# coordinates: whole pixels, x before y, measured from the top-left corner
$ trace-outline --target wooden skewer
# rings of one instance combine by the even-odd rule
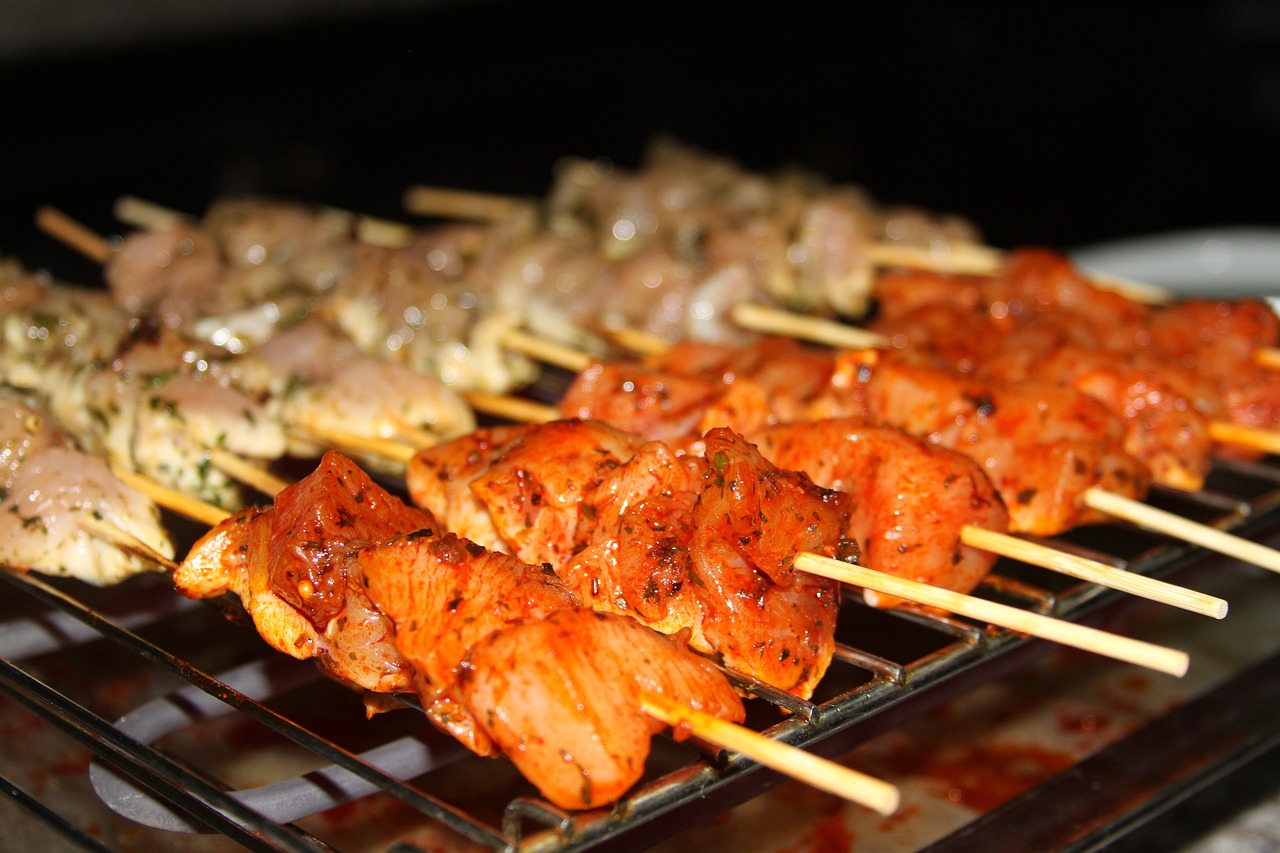
[[[266,495],[273,495],[289,484],[264,468],[237,455],[221,449],[209,450],[210,462],[215,468],[235,480],[251,487]]]
[[[409,188],[403,195],[403,205],[405,209],[417,215],[432,216],[470,221],[497,222],[505,220],[527,208],[533,203],[503,194],[490,194],[465,190],[420,185]]]
[[[1121,295],[1136,303],[1159,306],[1170,304],[1175,301],[1175,295],[1165,288],[1147,282],[1143,282],[1093,270],[1085,270],[1089,283],[1099,289],[1113,292]]]
[[[1228,611],[1228,604],[1225,600],[1146,576],[1075,555],[1018,537],[967,524],[961,531],[961,540],[969,546],[1002,556],[1039,566],[1089,582],[1218,619],[1224,618]]]
[[[889,341],[882,335],[834,320],[806,315],[767,306],[749,303],[741,303],[734,306],[731,313],[734,322],[749,330],[798,338],[839,348],[856,349],[883,349],[889,347]]]
[[[77,524],[88,534],[111,544],[123,551],[130,552],[153,564],[158,568],[172,572],[178,568],[178,564],[166,555],[161,553],[129,532],[104,520],[91,516],[79,518]]]
[[[987,275],[999,272],[1004,262],[1003,252],[979,244],[957,241],[946,244],[945,251],[936,251],[922,247],[890,242],[878,242],[868,245],[868,255],[873,265],[880,267],[902,267],[954,274]]]
[[[113,207],[113,216],[121,222],[135,227],[153,229],[169,228],[187,222],[192,222],[196,218],[172,209],[131,195],[123,195],[118,198]]]
[[[354,453],[360,453],[383,457],[396,462],[407,463],[417,451],[414,446],[395,440],[362,436],[314,424],[293,424],[288,428],[303,439],[312,440]]]
[[[99,264],[107,264],[113,255],[113,251],[108,241],[90,229],[55,208],[46,205],[39,208],[35,216],[35,224],[44,232],[54,237]]]
[[[1223,421],[1212,421],[1209,425],[1209,436],[1219,443],[1248,448],[1271,454],[1280,454],[1280,431],[1245,426]]]
[[[1189,655],[1184,652],[1125,637],[1063,620],[939,588],[807,552],[797,556],[795,568],[859,587],[910,600],[1021,633],[1027,634],[1180,677],[1185,674],[1189,666]]]
[[[402,439],[417,449],[433,446],[439,442],[439,437],[399,414],[392,411],[388,416],[397,434]]]
[[[143,476],[117,466],[111,465],[112,474],[126,484],[148,496],[155,503],[178,514],[211,527],[217,525],[232,514],[228,511],[188,496],[180,492],[161,485]]]
[[[1280,551],[1207,525],[1197,523],[1183,517],[1095,487],[1087,490],[1084,495],[1085,503],[1095,510],[1149,529],[1261,567],[1274,572],[1280,572]]]
[[[1280,369],[1280,348],[1272,347],[1264,347],[1255,352],[1255,361],[1260,365],[1272,369]]]
[[[576,348],[545,339],[518,329],[509,329],[502,334],[500,343],[507,348],[527,355],[539,361],[561,367],[572,372],[582,372],[597,359]]]
[[[896,786],[716,717],[651,692],[643,692],[640,697],[641,709],[650,716],[676,729],[684,729],[697,738],[732,752],[739,753],[761,764],[803,781],[812,786],[868,807],[883,815],[892,814],[899,807],[900,795]]]
[[[618,346],[627,351],[643,355],[660,355],[670,350],[670,344],[664,339],[656,335],[642,330],[629,327],[602,330],[602,334]]]
[[[464,399],[478,412],[521,423],[544,423],[560,419],[562,415],[556,407],[517,397],[479,392],[465,392]]]

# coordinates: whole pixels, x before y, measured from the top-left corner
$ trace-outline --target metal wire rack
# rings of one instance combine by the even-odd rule
[[[329,850],[335,847],[298,822],[376,793],[394,799],[418,820],[433,823],[482,850],[551,851],[644,847],[755,796],[781,779],[741,756],[703,752],[660,735],[645,780],[612,808],[571,814],[549,805],[502,763],[473,758],[430,728],[410,701],[382,731],[374,720],[367,727],[344,690],[321,679],[312,666],[271,654],[247,625],[172,593],[160,577],[139,578],[123,591],[98,591],[29,575],[4,573],[20,613],[0,625],[0,692],[90,752],[92,789],[111,810],[162,834],[213,833],[253,850]],[[810,702],[729,673],[758,700],[750,703],[748,724],[781,741],[833,757],[989,679],[1024,665],[1049,645],[1007,631],[922,611],[877,611],[850,594],[842,606],[836,659]],[[181,757],[162,742],[176,732],[224,718],[250,721],[311,758],[309,767],[266,784],[241,788],[219,778],[217,769]],[[1218,463],[1206,491],[1193,495],[1158,493],[1155,497],[1193,518],[1259,538],[1280,527],[1280,470],[1266,464]],[[1127,603],[1119,594],[1005,560],[984,584],[980,594],[1083,623],[1110,619]],[[1080,531],[1058,545],[1099,560],[1159,577],[1215,563],[1211,554],[1139,531],[1107,525]],[[102,689],[108,674],[94,671],[104,639],[136,666],[159,672],[166,686],[144,693],[124,715],[112,720],[62,682]],[[109,850],[91,831],[10,780],[0,780],[8,798],[73,847]],[[288,705],[288,697],[304,690],[319,696],[322,723]],[[423,849],[405,841],[383,845],[402,851]],[[225,667],[223,658],[233,647],[240,657]]]

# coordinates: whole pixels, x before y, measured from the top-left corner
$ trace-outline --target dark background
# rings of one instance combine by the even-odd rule
[[[128,192],[197,213],[223,192],[258,192],[300,197],[399,218],[402,189],[416,182],[542,195],[559,155],[602,155],[635,166],[648,139],[662,131],[765,171],[794,162],[867,187],[878,199],[965,213],[999,246],[1039,243],[1063,247],[1183,227],[1277,223],[1280,185],[1280,4],[1234,0],[1195,4],[854,4],[835,13],[827,5],[469,1],[350,9],[338,16],[300,16],[202,35],[200,28],[63,45],[54,33],[36,49],[1,60],[0,250],[79,279],[93,275],[33,231],[30,218],[39,203],[54,204],[98,229],[112,230],[111,201]]]

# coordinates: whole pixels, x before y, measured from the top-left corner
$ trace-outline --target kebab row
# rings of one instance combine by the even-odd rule
[[[348,338],[317,320],[305,320],[283,331],[250,354],[237,355],[186,337],[148,315],[131,315],[103,293],[33,275],[11,264],[0,277],[4,332],[0,342],[0,382],[40,400],[52,420],[84,450],[218,506],[237,507],[245,500],[243,485],[223,468],[245,459],[262,465],[286,457],[314,458],[322,451],[324,436],[335,429],[361,434],[373,448],[404,434],[417,439],[463,434],[475,426],[472,409],[436,376],[362,354]]]
[[[577,516],[575,522],[572,526],[576,530],[585,525],[590,526],[595,524],[595,520],[599,517],[602,507],[593,505],[585,505],[589,507],[581,511],[581,515]],[[626,602],[626,607],[629,610],[636,610],[635,601],[649,601],[645,596],[649,596],[649,598],[656,598],[660,600],[663,595],[658,592],[649,592],[649,590],[645,590],[645,594],[638,599],[634,597],[629,598],[624,594],[617,594],[614,597],[614,601]],[[315,579],[308,578],[293,586],[299,596],[308,597],[306,596],[315,597],[315,586],[314,581]],[[627,517],[627,512],[630,511],[631,505],[632,504],[627,502],[635,499],[633,498],[617,498],[621,501],[622,505],[613,511],[613,515],[620,517]],[[596,581],[588,585],[588,589],[594,597],[600,597],[600,589],[603,585],[600,581]],[[543,497],[534,498],[531,493],[529,499],[529,503],[520,506],[534,506],[539,505],[539,503],[547,493],[543,492],[539,492]],[[686,453],[682,456],[677,452],[668,449],[668,453],[676,459],[681,459],[684,457],[691,457],[690,453]],[[526,511],[524,515],[524,520],[526,524],[534,524],[536,527],[536,521],[532,520]],[[560,528],[555,528],[562,533],[569,528],[562,519],[560,523],[565,525]],[[715,455],[712,456],[712,470],[719,466],[715,460],[719,458]],[[658,552],[664,555],[670,550],[664,546],[658,549]],[[503,475],[493,482],[504,483],[507,479]],[[279,615],[279,611],[272,607],[268,607],[268,612],[275,613],[275,615]],[[645,469],[648,470],[651,476],[654,469],[654,465],[650,465]],[[500,490],[494,493],[501,497],[504,494],[510,495]],[[692,627],[693,626],[686,626],[687,630],[691,630],[691,633],[696,633]],[[730,482],[737,482],[737,478],[730,478]],[[566,540],[571,543],[573,539],[561,539],[563,543]],[[650,548],[649,552],[651,556],[654,552],[654,548]],[[520,467],[519,471],[525,471],[525,467]],[[851,441],[853,440],[846,436],[846,441]],[[605,512],[605,516],[610,517],[608,512]],[[521,498],[521,500],[524,500],[524,496],[516,496]],[[548,524],[552,523],[552,520],[548,519]],[[729,546],[723,546],[722,542],[722,550]],[[552,442],[552,444],[557,444],[560,442]],[[525,474],[520,474],[520,476],[525,476]],[[666,489],[662,492],[666,494]],[[631,494],[629,493],[623,492],[623,494]],[[515,534],[511,534],[518,539]],[[284,615],[288,615],[286,610]],[[311,628],[315,628],[314,623]],[[703,636],[703,640],[708,639]],[[788,657],[790,657],[790,652],[788,652]],[[746,538],[750,539],[749,534]],[[564,555],[555,555],[559,557]],[[702,459],[706,459],[704,455]],[[564,483],[562,479],[560,483]],[[569,551],[573,551],[571,547]],[[330,624],[332,624],[332,620],[330,620]],[[608,510],[609,507],[604,507]]]
[[[655,491],[649,483],[658,471],[687,480],[695,461],[599,424],[579,423],[518,430],[514,445],[483,461],[516,467],[487,480],[502,498],[491,504],[493,523],[505,532],[493,544],[551,548],[539,570],[518,561],[517,588],[553,586],[551,567],[563,565],[571,601],[630,616],[659,615],[654,627],[688,632],[689,642],[771,684],[808,694],[830,661],[838,587],[807,575],[799,583],[772,584],[790,574],[796,548],[826,548],[849,559],[852,544],[837,521],[844,493],[826,493],[801,476],[771,468],[750,445],[722,430],[706,437],[712,453],[703,458],[703,493],[693,505],[703,516],[681,517],[690,500],[669,487]],[[176,574],[183,592],[198,597],[236,592],[264,637],[276,648],[299,657],[315,657],[335,679],[379,694],[417,687],[433,720],[481,752],[490,749],[454,696],[439,693],[459,671],[456,661],[433,681],[422,682],[422,662],[406,667],[402,643],[421,641],[438,651],[443,643],[439,632],[416,633],[430,614],[463,611],[462,625],[475,627],[478,616],[466,606],[487,607],[483,591],[450,582],[446,608],[420,598],[424,587],[401,555],[383,577],[410,600],[377,597],[370,569],[355,580],[350,563],[371,560],[368,543],[396,536],[408,542],[434,542],[434,559],[453,565],[489,552],[456,536],[439,543],[431,517],[400,505],[388,512],[392,500],[349,462],[331,453],[307,484],[286,492],[273,508],[248,510],[217,526],[191,553]],[[625,773],[614,787],[596,788],[619,770],[592,769],[583,788],[582,765],[575,765],[578,799],[571,798],[523,741],[507,740],[505,748],[548,796],[577,808],[594,803],[592,791],[624,791],[636,778]],[[691,552],[701,553],[701,574],[656,576],[652,565],[676,565]],[[771,500],[769,509],[734,506],[753,477],[762,484],[752,495]],[[456,650],[483,661],[475,636],[455,627]],[[685,589],[715,589],[719,594],[714,607],[703,597],[696,608],[689,608]],[[422,460],[426,471],[458,456],[458,448],[442,444],[439,456]],[[476,467],[475,436],[457,440],[469,464]],[[561,624],[567,615],[535,633],[580,636]],[[497,606],[505,617],[519,597],[506,587]],[[566,472],[570,459],[594,464],[595,475]],[[630,553],[634,575],[623,578],[619,553]],[[637,757],[609,754],[602,758],[637,768]],[[672,500],[668,513],[653,513],[646,501]],[[519,700],[546,712],[547,702],[522,692]],[[613,603],[601,608],[598,598],[607,585]],[[594,440],[586,447],[565,440],[572,435]],[[492,581],[493,570],[474,575],[481,584]],[[502,654],[530,647],[524,637]],[[549,766],[564,769],[563,752]],[[553,502],[554,487],[570,496]],[[625,447],[638,445],[624,466]],[[592,565],[613,567],[608,577]],[[633,661],[624,671],[641,672]],[[591,536],[590,545],[573,538]]]
[[[243,351],[265,341],[279,326],[303,315],[319,316],[337,325],[366,352],[437,373],[457,388],[490,392],[507,391],[532,379],[535,365],[499,345],[510,329],[527,328],[540,336],[600,351],[600,328],[636,326],[670,339],[745,340],[742,330],[729,321],[729,306],[743,299],[857,315],[865,305],[873,270],[868,246],[929,248],[934,252],[976,240],[976,230],[956,218],[876,205],[862,189],[832,186],[812,175],[749,173],[729,161],[661,140],[635,173],[584,161],[562,162],[544,201],[502,204],[503,216],[485,221],[407,228],[317,206],[258,199],[221,199],[199,221],[126,197],[117,208],[123,220],[140,228],[105,246],[90,234],[80,247],[107,265],[105,277],[113,296],[132,313],[152,313],[187,335]]]

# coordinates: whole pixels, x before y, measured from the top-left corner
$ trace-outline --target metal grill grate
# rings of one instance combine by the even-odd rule
[[[5,573],[14,593],[35,606],[35,615],[17,616],[0,626],[0,691],[92,752],[94,789],[113,810],[168,831],[219,833],[251,850],[332,850],[295,821],[379,791],[430,821],[492,850],[550,851],[645,846],[776,785],[780,778],[738,756],[702,754],[660,736],[650,776],[613,809],[565,814],[518,785],[502,801],[481,803],[449,796],[452,773],[468,760],[452,742],[432,730],[411,705],[391,714],[421,731],[394,734],[371,746],[344,734],[358,729],[363,719],[342,719],[338,734],[320,732],[311,722],[273,707],[274,700],[314,681],[337,695],[346,692],[322,680],[311,666],[270,653],[248,626],[216,620],[245,641],[248,658],[228,668],[214,670],[149,634],[150,625],[208,613],[208,605],[185,602],[156,579],[137,579],[151,592],[122,609],[95,604],[82,586]],[[762,700],[752,703],[749,723],[781,741],[834,756],[1044,652],[1048,644],[969,622],[922,612],[873,610],[851,595],[842,606],[837,657],[812,701],[803,701],[739,677],[738,682]],[[235,791],[208,769],[174,756],[156,743],[175,730],[222,716],[247,717],[327,765],[256,788]],[[56,670],[41,671],[40,658],[53,652],[82,662],[84,678],[94,680],[95,640],[106,638],[180,685],[144,700],[115,724],[59,688]],[[1280,472],[1270,466],[1223,462],[1216,467],[1207,492],[1190,497],[1162,494],[1154,499],[1178,503],[1183,513],[1257,537],[1280,525]],[[1050,575],[1038,569],[1002,562],[981,594],[1086,623],[1109,618],[1126,603],[1120,594]],[[1215,562],[1202,551],[1121,527],[1084,530],[1061,545],[1097,559],[1162,576]],[[102,849],[92,835],[10,782],[4,792],[60,836],[85,849]]]

